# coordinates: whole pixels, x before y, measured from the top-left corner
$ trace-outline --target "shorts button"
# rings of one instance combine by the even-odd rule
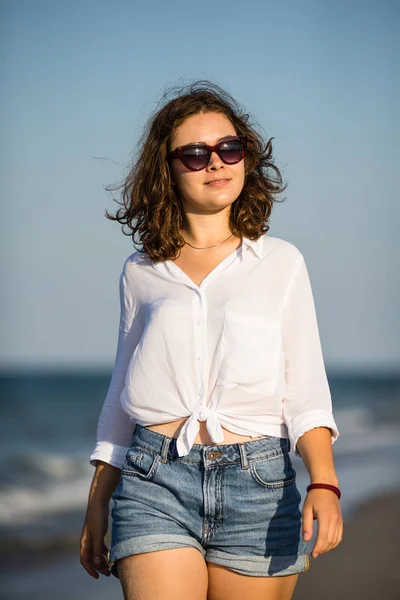
[[[220,452],[216,451],[211,451],[210,453],[209,451],[208,458],[209,458],[213,460],[224,455]]]

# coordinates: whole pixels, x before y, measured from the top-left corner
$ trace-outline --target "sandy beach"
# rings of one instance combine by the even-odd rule
[[[345,518],[345,533],[342,543],[334,550],[311,561],[309,570],[301,576],[293,600],[338,600],[391,600],[397,598],[400,585],[399,551],[400,527],[399,513],[400,505],[400,491],[380,496],[368,501],[354,510],[351,517]],[[119,582],[113,577],[107,578],[102,576],[96,581],[87,574],[79,563],[78,548],[79,543],[76,538],[76,553],[58,550],[51,559],[48,552],[40,556],[30,557],[29,553],[19,553],[17,560],[12,560],[9,553],[7,561],[2,562],[1,574],[2,582],[0,596],[2,600],[83,600],[122,600],[122,594]],[[1,553],[4,559],[6,548]]]
[[[399,517],[400,505],[400,493],[383,495],[367,502],[359,507],[352,518],[345,520],[344,536],[340,545],[335,549],[315,559],[310,559],[311,563],[308,571],[300,576],[293,600],[321,599],[326,600],[379,600],[394,600],[399,598],[400,580],[400,521]]]

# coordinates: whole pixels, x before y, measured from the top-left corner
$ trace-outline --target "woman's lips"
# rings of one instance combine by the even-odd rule
[[[213,187],[218,187],[223,186],[229,183],[230,180],[228,179],[224,179],[226,180],[221,180],[213,182],[210,182],[206,184],[210,186]]]

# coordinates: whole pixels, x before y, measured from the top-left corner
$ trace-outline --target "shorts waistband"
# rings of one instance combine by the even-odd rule
[[[167,459],[177,459],[192,463],[204,464],[229,463],[236,463],[241,462],[244,467],[248,467],[248,461],[255,459],[270,458],[290,451],[290,440],[285,438],[266,436],[249,441],[226,444],[216,444],[210,445],[194,444],[187,455],[179,457],[177,447],[177,439],[149,429],[137,423],[132,436],[132,446],[137,445],[161,455],[161,461],[166,462]]]

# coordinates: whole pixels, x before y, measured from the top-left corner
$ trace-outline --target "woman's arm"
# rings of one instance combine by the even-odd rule
[[[108,508],[111,497],[119,483],[120,479],[121,471],[120,469],[102,461],[97,461],[96,469],[93,477],[88,500],[88,506],[95,506],[101,509],[104,508]]]
[[[131,294],[131,286],[128,280],[128,258],[120,277],[120,315],[117,351],[111,380],[98,422],[96,445],[90,457],[90,463],[96,468],[91,484],[85,518],[80,541],[80,556],[81,564],[90,575],[97,579],[100,573],[106,576],[110,575],[106,557],[108,553],[104,540],[108,528],[109,510],[109,502],[120,480],[121,470],[126,454],[131,442],[135,425],[121,406],[120,396],[124,387],[127,368],[135,348],[139,342],[142,332],[136,313],[136,307]]]
[[[300,437],[297,443],[297,449],[306,467],[310,477],[310,483],[327,483],[338,487],[338,480],[335,468],[333,455],[330,429],[325,427],[318,427],[308,431]]]
[[[131,269],[135,266],[129,265],[129,258],[125,263],[119,280],[120,300],[120,316],[117,349],[111,381],[99,416],[97,428],[97,441],[89,460],[93,466],[97,466],[97,461],[101,461],[121,470],[128,449],[130,445],[135,425],[123,409],[120,402],[120,396],[125,384],[126,372],[131,358],[135,349],[141,338],[142,331],[137,314],[136,305],[132,294]]]
[[[309,474],[311,483],[326,483],[337,486],[338,480],[333,459],[332,444],[337,438],[339,434],[333,415],[330,390],[326,374],[310,280],[304,258],[301,253],[287,290],[283,306],[283,339],[285,359],[285,388],[282,407],[283,415],[287,426],[292,449],[302,457]],[[303,508],[303,536],[305,541],[311,540],[313,533],[313,520],[318,518],[318,536],[311,555],[315,558],[320,554],[333,549],[342,539],[343,526],[339,500],[334,492],[324,489],[312,489],[307,495]]]
[[[121,470],[105,462],[97,461],[96,468],[91,485],[84,522],[80,539],[80,561],[82,565],[89,574],[96,579],[98,578],[100,573],[106,576],[110,576],[109,566],[107,563],[108,549],[104,539],[108,529],[109,511],[109,501],[120,480],[120,476]]]
[[[315,559],[320,554],[330,551],[341,542],[343,534],[343,520],[339,500],[335,493],[329,490],[321,489],[313,489],[308,492],[303,508],[303,538],[306,542],[311,539],[313,534],[313,520],[318,518],[318,535],[311,554]],[[334,464],[330,429],[323,427],[319,427],[308,431],[300,437],[297,443],[298,451],[305,464],[310,476],[310,483],[327,483],[338,487],[338,480]]]
[[[299,257],[284,299],[282,320],[283,342],[285,361],[285,387],[283,396],[282,409],[284,419],[287,426],[292,450],[298,455],[297,441],[307,432],[317,427],[325,427],[330,429],[332,443],[337,439],[339,432],[333,416],[330,390],[325,369],[313,296],[309,276],[303,256],[299,251]]]

